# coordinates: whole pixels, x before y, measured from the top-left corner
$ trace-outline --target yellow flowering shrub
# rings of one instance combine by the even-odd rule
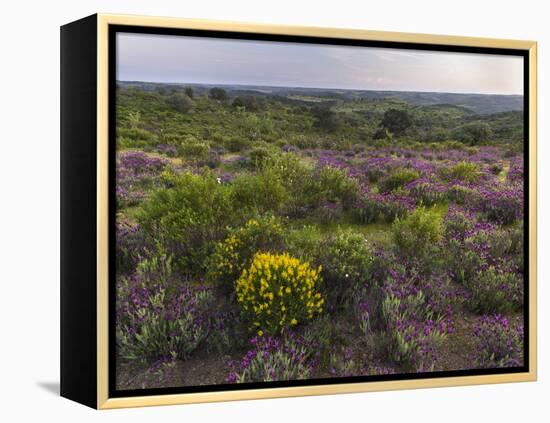
[[[297,325],[312,318],[323,311],[324,300],[320,292],[320,286],[322,279],[320,275],[321,267],[314,269],[306,262],[302,262],[286,253],[282,254],[260,253],[255,254],[249,268],[243,270],[235,285],[236,296],[244,311],[250,318],[253,326],[259,335],[266,334],[273,335],[284,332],[285,328]]]
[[[254,254],[258,251],[264,251],[277,252],[282,250],[284,246],[284,229],[280,219],[273,216],[266,216],[255,219],[251,219],[244,226],[231,231],[224,241],[218,243],[212,256],[209,276],[212,281],[226,285],[232,289],[234,283],[239,277],[244,268],[249,266]]]

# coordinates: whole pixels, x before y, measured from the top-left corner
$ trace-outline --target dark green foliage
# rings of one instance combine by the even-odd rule
[[[178,149],[179,154],[183,161],[190,164],[195,164],[199,165],[203,164],[208,160],[209,156],[210,149],[207,143],[201,142],[194,137],[191,136],[186,138],[179,146]]]
[[[384,114],[381,122],[381,126],[389,131],[396,136],[401,136],[412,126],[413,122],[411,117],[409,113],[404,110],[390,108]]]
[[[402,187],[420,177],[418,172],[412,169],[400,168],[392,172],[389,176],[379,181],[378,186],[379,191],[383,193],[390,192]]]
[[[492,132],[490,127],[487,123],[483,122],[473,122],[465,124],[458,128],[453,132],[453,137],[458,140],[467,143],[474,145],[489,141],[492,136]]]
[[[257,97],[253,96],[241,96],[235,98],[232,103],[232,106],[237,108],[239,107],[243,108],[247,111],[252,112],[256,112],[260,111],[263,107],[262,103]]]
[[[242,213],[252,213],[250,214],[272,212],[277,213],[282,209],[288,199],[289,195],[278,175],[274,173],[272,169],[264,169],[262,172],[255,175],[242,175],[234,180],[232,186],[232,201],[236,208]]]
[[[431,265],[437,259],[436,254],[438,250],[438,244],[442,238],[443,232],[442,218],[438,213],[433,210],[420,206],[405,218],[396,220],[393,224],[392,229],[393,240],[397,254],[408,260],[415,259],[426,265]]]
[[[184,90],[185,95],[187,95],[190,99],[194,98],[194,91],[192,87],[186,87]]]
[[[176,92],[168,97],[166,100],[166,103],[175,110],[182,113],[186,113],[190,111],[193,107],[193,103],[191,99],[185,94]]]
[[[319,106],[316,106],[311,109],[311,113],[315,120],[315,126],[321,129],[331,132],[336,131],[340,127],[342,123],[336,112],[330,108],[330,106],[323,105]]]
[[[229,97],[226,90],[222,88],[216,87],[209,90],[209,97],[214,100],[225,101],[229,98]]]
[[[523,279],[516,273],[499,270],[492,266],[487,269],[479,272],[467,285],[471,293],[469,304],[472,309],[481,314],[508,313],[520,310],[523,303]]]
[[[373,251],[362,235],[349,232],[342,232],[331,237],[321,245],[319,261],[322,267],[322,274],[324,282],[323,289],[326,298],[329,311],[334,311],[344,308],[348,308],[361,298],[361,294],[369,287],[369,271],[373,258]]]
[[[176,263],[179,267],[181,272],[191,275],[205,271],[205,261],[214,248],[215,243],[225,236],[227,226],[235,221],[245,218],[242,214],[237,215],[233,213],[232,194],[230,187],[218,183],[213,174],[195,175],[191,173],[184,173],[171,178],[172,188],[161,188],[152,192],[149,199],[143,203],[137,217],[146,232],[153,238],[159,241],[169,253],[174,255]]]
[[[441,173],[444,178],[448,180],[456,180],[468,183],[471,183],[477,181],[481,175],[478,164],[474,163],[468,162],[463,161],[453,166],[446,168],[442,168]]]
[[[326,166],[319,171],[318,180],[320,187],[320,194],[325,201],[334,202],[339,202],[345,210],[352,208],[356,201],[359,195],[359,186],[356,180],[347,177],[344,171],[334,168]]]

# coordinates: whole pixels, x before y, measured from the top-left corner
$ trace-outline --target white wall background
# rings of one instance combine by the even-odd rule
[[[549,378],[548,347],[549,300],[546,282],[550,268],[548,241],[550,227],[545,217],[548,211],[548,198],[543,189],[549,182],[548,148],[550,95],[545,77],[550,71],[550,32],[545,2],[533,0],[447,1],[435,0],[335,1],[273,0],[269,1],[223,0],[170,1],[164,0],[31,1],[20,0],[2,2],[0,86],[1,115],[0,133],[0,420],[5,422],[28,421],[146,421],[169,422],[251,421],[258,422],[304,421],[321,422],[365,421],[458,422],[495,421],[501,422],[548,421]],[[263,23],[322,26],[538,40],[539,47],[539,382],[531,383],[360,394],[96,412],[56,396],[59,374],[59,101],[59,25],[96,12],[105,12],[229,20]]]

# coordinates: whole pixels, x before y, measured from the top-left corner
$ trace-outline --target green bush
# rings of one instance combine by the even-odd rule
[[[198,141],[196,138],[192,137],[181,143],[178,148],[178,152],[184,163],[198,165],[202,165],[206,163],[210,157],[210,147],[206,143]]]
[[[419,178],[419,173],[413,169],[399,168],[394,171],[388,176],[380,180],[378,184],[378,188],[381,193],[384,193],[394,191]]]
[[[492,266],[485,270],[479,272],[477,276],[470,281],[467,286],[471,292],[471,296],[469,302],[471,309],[481,314],[498,313],[508,313],[521,310],[523,303],[523,278],[518,274],[511,272],[499,270]]]
[[[322,312],[324,301],[319,290],[322,280],[320,276],[321,268],[315,269],[311,268],[309,264],[286,254],[257,253],[254,257],[249,268],[243,271],[235,286],[237,300],[243,308],[243,312],[249,318],[252,328],[261,336],[265,333],[271,335],[280,334],[289,328],[305,322]]]
[[[448,189],[447,194],[448,199],[453,202],[457,204],[462,205],[470,203],[471,204],[479,198],[479,193],[473,189],[464,186],[458,185],[453,185]]]
[[[260,169],[264,167],[266,163],[269,159],[274,153],[272,149],[263,146],[259,146],[252,149],[249,153],[249,157],[248,159],[251,167],[255,169]]]
[[[476,145],[490,140],[492,136],[492,132],[490,127],[487,123],[483,122],[472,122],[463,125],[457,128],[453,132],[453,138],[465,143]]]
[[[165,249],[176,257],[177,265],[183,273],[194,275],[205,271],[205,261],[212,251],[216,243],[225,237],[227,225],[237,223],[246,218],[243,213],[235,214],[232,202],[232,192],[230,186],[219,184],[215,176],[209,172],[202,175],[197,175],[188,172],[178,175],[171,175],[170,180],[171,188],[160,188],[152,192],[148,200],[143,202],[136,216],[145,231],[153,238],[162,243]]]
[[[325,241],[321,246],[319,261],[323,269],[322,273],[324,282],[323,289],[327,300],[327,304],[330,310],[339,310],[354,305],[360,298],[362,291],[369,286],[369,270],[373,260],[373,251],[363,236],[349,231],[339,233]]]
[[[406,258],[415,258],[421,260],[431,260],[435,257],[431,256],[442,237],[443,231],[442,218],[438,213],[431,209],[427,209],[422,206],[416,209],[405,218],[396,220],[393,224],[392,229],[393,240],[395,244],[396,250],[399,255]]]
[[[156,135],[144,129],[138,128],[128,128],[119,127],[117,130],[117,145],[120,147],[142,147],[147,145],[151,145],[155,143],[157,139]]]
[[[193,107],[193,103],[191,99],[185,94],[180,92],[180,93],[177,92],[166,98],[166,103],[175,110],[181,113],[186,113],[190,111]]]
[[[447,247],[446,251],[449,259],[448,262],[448,269],[451,276],[455,281],[461,283],[466,286],[475,278],[480,268],[485,262],[478,252],[472,240],[468,239],[463,243],[453,237],[447,241]]]
[[[244,174],[236,178],[232,184],[232,200],[236,210],[247,211],[253,214],[258,213],[279,212],[283,207],[288,199],[289,195],[277,174],[270,169],[265,169],[257,174]]]
[[[285,232],[283,224],[279,218],[272,216],[266,216],[249,220],[246,225],[230,232],[227,238],[223,241],[218,243],[214,253],[210,261],[209,272],[209,277],[217,283],[232,289],[234,283],[245,268],[249,267],[251,261],[255,253],[259,251],[264,252],[279,252],[283,250],[285,242],[284,239]]]
[[[462,161],[453,166],[440,169],[440,172],[445,179],[450,180],[458,180],[469,183],[477,181],[481,175],[479,167],[476,163]]]
[[[286,190],[289,195],[288,201],[285,204],[285,213],[292,217],[305,217],[311,209],[319,205],[322,198],[320,190],[320,186],[314,175],[313,169],[301,161],[299,157],[292,153],[282,153],[272,156],[266,163],[263,171],[268,171],[271,178],[279,180]]]
[[[183,286],[171,293],[166,287],[154,285],[159,281],[144,280],[131,282],[123,278],[117,282],[117,304],[125,304],[119,307],[121,315],[117,320],[117,352],[122,358],[147,364],[166,357],[178,358],[182,360],[187,360],[199,346],[208,337],[208,311],[212,306],[213,297],[210,291],[190,288]]]
[[[359,186],[356,180],[349,178],[343,170],[337,169],[329,166],[325,166],[320,170],[318,179],[320,185],[321,195],[324,200],[331,202],[339,201],[344,209],[347,210],[351,208],[355,203],[359,194]]]

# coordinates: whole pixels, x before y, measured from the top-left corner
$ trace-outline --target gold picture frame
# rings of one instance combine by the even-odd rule
[[[98,47],[94,50],[96,83],[95,97],[96,105],[94,124],[96,141],[94,149],[96,157],[95,184],[95,252],[95,310],[89,319],[95,319],[95,353],[90,361],[96,375],[95,402],[91,391],[75,382],[63,384],[63,377],[77,380],[77,364],[68,365],[62,379],[62,395],[99,409],[197,403],[333,394],[501,383],[535,381],[537,377],[537,297],[536,293],[537,261],[537,44],[533,41],[524,41],[470,37],[361,30],[243,23],[205,20],[118,15],[114,14],[96,14],[90,23],[92,44]],[[528,197],[529,203],[528,308],[529,312],[528,341],[528,368],[527,372],[464,376],[380,381],[323,385],[316,385],[172,394],[117,397],[109,397],[109,196],[109,68],[109,27],[114,25],[157,28],[191,29],[273,35],[295,36],[426,44],[441,46],[460,46],[482,48],[523,50],[528,54],[529,73],[528,78],[529,112],[525,125],[528,129],[529,139],[529,186]],[[76,341],[69,339],[74,332],[66,329],[67,343]],[[62,349],[62,356],[68,357],[71,352]],[[82,394],[72,394],[73,390],[86,391]],[[77,23],[66,25],[68,30]],[[73,297],[69,296],[67,301],[74,301]],[[65,311],[68,320],[70,311]]]

